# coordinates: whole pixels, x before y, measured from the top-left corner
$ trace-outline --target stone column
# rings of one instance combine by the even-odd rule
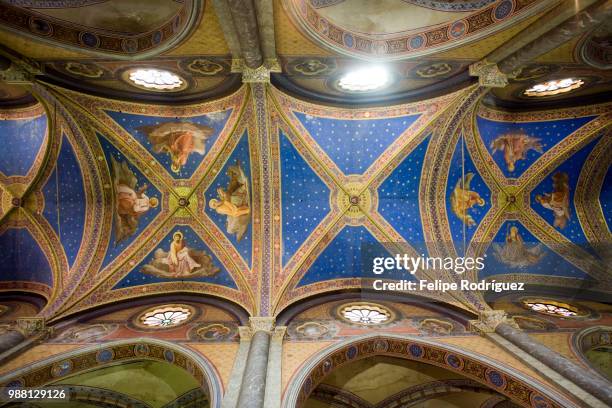
[[[252,0],[227,0],[227,1],[239,42],[242,57],[246,66],[253,69],[257,68],[263,64],[263,57],[261,52],[258,27],[255,8]]]
[[[499,70],[505,74],[512,74],[528,63],[540,56],[558,47],[571,39],[576,37],[612,18],[612,3],[608,0],[600,0],[593,4],[544,34],[518,50],[498,63]]]
[[[597,398],[612,406],[612,383],[609,382],[587,370],[535,340],[524,332],[506,323],[500,323],[494,330],[500,335],[554,370]]]
[[[517,76],[523,67],[539,57],[612,18],[612,3],[608,0],[598,0],[591,4],[583,10],[561,22],[559,20],[573,13],[571,8],[564,11],[560,9],[568,6],[567,1],[560,5],[540,22],[538,19],[538,28],[531,27],[494,51],[482,60],[470,65],[469,70],[470,75],[479,78],[479,85],[486,87],[504,87],[508,85],[508,79]],[[509,55],[507,50],[514,50]],[[520,47],[516,45],[522,43]]]
[[[264,408],[264,404],[268,363],[271,335],[274,324],[274,318],[262,317],[255,317],[250,319],[250,328],[252,333],[248,356],[244,370],[237,406],[241,408]]]
[[[287,327],[285,326],[279,326],[274,329],[271,337],[268,360],[264,407],[280,407],[281,403],[282,379],[282,352],[283,342]]]
[[[489,310],[481,313],[478,320],[470,321],[470,325],[473,330],[478,332],[521,360],[560,388],[572,394],[576,399],[586,403],[590,407],[603,407],[612,406],[612,384],[604,380],[533,339],[519,328],[513,319],[507,317],[506,311],[501,310]]]
[[[17,330],[10,329],[4,333],[0,334],[0,355],[4,354],[4,353],[21,343],[26,338],[23,333]]]
[[[234,362],[229,382],[223,398],[221,408],[236,408],[241,386],[246,363],[249,353],[251,341],[251,332],[249,327],[243,327],[239,327],[240,344],[239,349]]]

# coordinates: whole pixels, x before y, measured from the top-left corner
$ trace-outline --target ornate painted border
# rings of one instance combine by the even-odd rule
[[[432,141],[425,157],[425,163],[419,188],[419,201],[430,204],[426,206],[421,206],[421,216],[425,239],[429,253],[433,256],[456,256],[456,251],[451,234],[446,205],[448,198],[446,194],[450,164],[458,142],[462,138],[461,129],[465,117],[469,117],[488,89],[474,85],[462,91],[461,95],[454,103],[443,123],[432,135]],[[456,292],[458,296],[457,300],[464,304],[464,307],[480,310],[488,308],[481,294],[470,292]],[[460,280],[460,276],[451,272],[446,272],[445,280],[449,282]]]
[[[612,243],[612,234],[605,218],[600,200],[603,183],[612,163],[612,129],[604,130],[604,135],[591,152],[584,165],[577,183],[574,200],[577,216],[588,241],[604,260],[609,256]]]
[[[481,103],[478,107],[476,114],[486,119],[503,122],[528,122],[547,121],[588,116],[605,114],[610,112],[612,108],[612,103],[608,103],[595,105],[588,105],[576,107],[550,110],[519,112],[513,112],[497,110]]]
[[[67,353],[63,353],[10,372],[0,377],[0,383],[4,386],[31,387],[40,387],[78,373],[97,369],[127,361],[142,360],[160,361],[175,365],[191,374],[201,385],[210,397],[211,407],[220,408],[223,391],[222,383],[218,373],[212,364],[201,355],[185,347],[166,341],[148,338],[134,339],[110,342],[78,349]]]
[[[352,393],[330,385],[322,383],[314,390],[310,397],[331,405],[340,404],[340,408],[393,408],[409,406],[420,402],[454,393],[463,392],[469,392],[486,393],[494,395],[498,395],[495,391],[475,381],[466,379],[448,379],[444,380],[436,380],[410,387],[391,396],[375,404],[372,404]],[[502,400],[507,401],[504,397],[497,397]]]
[[[542,408],[577,408],[577,405],[535,379],[528,376],[498,361],[442,343],[410,336],[386,335],[373,334],[360,337],[339,343],[322,350],[308,360],[294,375],[285,392],[282,408],[302,407],[309,395],[334,369],[360,359],[377,355],[383,355],[412,360],[441,367],[480,383],[507,397],[524,407]]]
[[[21,184],[25,185],[27,190],[38,175],[45,159],[49,144],[50,134],[51,120],[48,116],[44,104],[38,103],[29,107],[18,109],[0,109],[0,120],[20,120],[35,119],[45,115],[47,119],[45,134],[42,142],[31,166],[25,176],[17,176],[5,175],[0,171],[0,182],[7,190],[11,190],[9,186],[12,184]]]

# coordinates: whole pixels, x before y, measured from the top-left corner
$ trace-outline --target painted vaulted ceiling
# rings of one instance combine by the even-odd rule
[[[251,313],[275,314],[298,300],[319,293],[360,287],[364,271],[363,247],[391,242],[413,254],[487,256],[488,261],[478,277],[551,286],[577,287],[596,284],[600,290],[610,290],[609,254],[604,244],[610,240],[612,186],[611,177],[612,138],[606,128],[612,114],[609,104],[511,115],[476,103],[453,133],[446,133],[443,124],[455,113],[452,108],[474,88],[416,103],[374,108],[334,108],[302,102],[273,87],[266,88],[267,116],[258,116],[253,90],[245,85],[230,95],[215,101],[183,106],[149,105],[99,98],[57,88],[48,91],[34,86],[42,102],[33,107],[3,112],[0,127],[4,143],[0,155],[0,255],[0,289],[38,292],[49,300],[43,312],[52,318],[99,305],[158,293],[193,292],[222,297],[241,305]],[[485,306],[482,295],[429,295],[471,310]],[[268,126],[267,145],[260,142],[261,126]],[[173,244],[180,263],[168,262]]]
[[[465,272],[471,280],[526,282],[537,287],[594,288],[609,294],[611,282],[612,160],[609,27],[605,23],[543,52],[506,78],[509,85],[490,89],[477,85],[468,67],[488,59],[500,63],[583,9],[602,3],[589,0],[574,2],[555,0],[380,0],[375,8],[366,0],[272,0],[256,28],[261,56],[271,73],[271,84],[242,84],[238,60],[246,60],[235,32],[228,32],[228,11],[212,0],[155,0],[144,6],[141,0],[50,1],[0,0],[0,74],[13,81],[0,86],[0,291],[34,292],[47,300],[41,315],[50,321],[105,304],[157,294],[195,293],[227,299],[254,315],[276,315],[294,303],[317,294],[361,288],[363,277],[372,278],[368,262],[373,253],[406,252],[414,256],[487,256],[485,270]],[[338,86],[341,75],[373,61],[387,64],[391,85],[381,92],[351,93]],[[129,83],[129,70],[152,67],[168,70],[180,76],[185,84],[174,92],[152,92]],[[585,84],[574,92],[536,99],[524,96],[524,90],[543,80],[580,77]],[[427,293],[422,294],[472,311],[489,307],[483,292]],[[11,77],[14,67],[28,67],[27,81]],[[411,279],[436,277],[436,272],[418,271]]]

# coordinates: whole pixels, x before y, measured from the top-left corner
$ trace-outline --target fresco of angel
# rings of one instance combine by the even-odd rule
[[[114,184],[117,205],[115,217],[115,245],[134,234],[138,228],[139,218],[151,209],[157,207],[159,203],[157,197],[149,197],[145,194],[148,187],[146,184],[139,187],[137,178],[130,169],[125,161],[119,162],[111,157],[111,167]]]
[[[529,247],[525,244],[516,226],[511,226],[506,234],[505,243],[506,244],[502,245],[495,243],[492,244],[495,257],[501,262],[515,268],[524,268],[536,264],[545,256],[541,244],[537,244],[533,246]]]
[[[567,173],[559,172],[553,175],[553,192],[542,195],[536,195],[536,201],[542,205],[543,207],[553,211],[554,215],[554,226],[561,229],[565,228],[567,221],[571,218],[570,209],[570,194],[569,177]]]
[[[173,234],[172,241],[168,251],[158,248],[154,253],[154,259],[148,264],[142,267],[141,272],[164,278],[190,278],[212,276],[218,273],[220,269],[214,265],[211,256],[203,251],[193,249],[188,247],[182,232],[178,231]]]
[[[492,154],[494,154],[498,151],[502,151],[504,154],[504,158],[508,171],[513,172],[515,169],[516,162],[520,160],[525,160],[526,153],[530,150],[533,150],[539,153],[543,153],[541,139],[530,136],[523,132],[510,132],[499,136],[491,142],[490,146],[492,150]]]
[[[472,191],[470,189],[470,185],[474,175],[473,173],[467,173],[464,178],[458,180],[450,197],[451,208],[457,217],[463,221],[466,225],[471,226],[475,225],[476,223],[472,216],[467,211],[475,205],[484,206],[485,202],[480,196],[478,192]]]
[[[235,234],[238,243],[245,234],[251,219],[250,201],[249,192],[249,182],[241,166],[240,160],[235,162],[237,163],[228,167],[227,174],[230,180],[226,189],[220,188],[217,189],[218,198],[214,198],[209,201],[209,206],[219,214],[227,216],[226,221],[226,232],[229,234]]]
[[[152,151],[159,154],[164,153],[170,155],[171,161],[171,170],[176,173],[180,172],[181,168],[186,164],[191,153],[196,153],[203,156],[205,152],[205,141],[212,136],[214,132],[213,128],[193,123],[185,122],[168,122],[159,125],[149,126],[142,126],[136,129],[145,134],[152,145]]]

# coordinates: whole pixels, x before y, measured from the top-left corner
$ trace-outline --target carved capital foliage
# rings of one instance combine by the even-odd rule
[[[17,319],[16,324],[17,322],[16,329],[22,333],[25,337],[29,337],[33,335],[38,334],[45,331],[49,331],[46,326],[44,318],[40,317],[29,317],[27,318],[21,318]]]
[[[231,71],[235,73],[242,73],[242,77],[243,83],[270,83],[270,73],[275,72],[281,72],[281,68],[280,64],[276,58],[270,58],[265,60],[263,64],[257,68],[250,68],[245,64],[243,59],[233,59],[232,64]]]
[[[11,84],[30,84],[34,81],[34,77],[38,74],[42,73],[39,63],[8,51],[4,49],[0,48],[0,81],[1,81]]]
[[[507,316],[507,313],[503,310],[488,310],[480,313],[478,320],[472,320],[469,322],[471,330],[477,332],[481,334],[489,333],[493,333],[498,325],[504,323],[509,325],[517,329],[520,329],[513,318]]]
[[[285,336],[287,330],[287,326],[277,326],[272,333],[272,341],[277,341],[282,342]]]
[[[249,321],[251,330],[255,333],[255,332],[260,331],[273,332],[275,325],[275,317],[250,317]]]
[[[238,333],[241,341],[248,341],[252,338],[252,334],[253,334],[250,327],[245,326],[242,326],[238,327]]]
[[[241,340],[245,341],[249,341],[256,332],[261,331],[267,332],[275,338],[278,336],[282,339],[287,328],[283,326],[275,327],[275,317],[249,317],[249,326],[240,326],[238,329],[239,335]]]
[[[0,70],[0,80],[9,84],[13,84],[17,85],[24,84],[32,84],[34,77],[34,75],[27,71],[13,64],[11,64],[9,68],[4,70]]]
[[[479,85],[487,87],[504,87],[508,85],[508,76],[502,72],[500,70],[497,64],[483,60],[469,65],[469,73],[471,76],[475,76],[479,78]]]

